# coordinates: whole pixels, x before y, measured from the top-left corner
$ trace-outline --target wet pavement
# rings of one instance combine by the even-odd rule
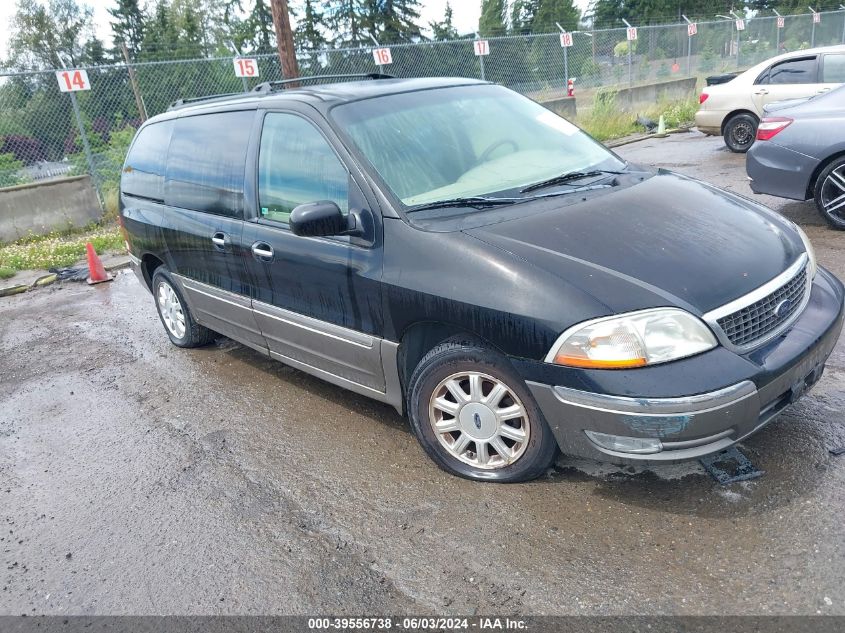
[[[845,445],[845,341],[839,343],[818,386],[797,404],[741,447],[765,476],[749,482],[720,487],[696,462],[632,473],[598,464],[562,459],[554,472],[534,483],[504,486],[473,483],[444,474],[429,461],[396,411],[283,366],[224,338],[204,350],[180,350],[168,342],[149,295],[126,270],[113,283],[92,287],[67,283],[0,300],[0,614],[309,614],[318,613],[569,614],[845,614],[845,456],[831,456],[829,449]],[[723,151],[721,141],[694,134],[624,146],[617,151],[630,160],[674,168],[748,195],[742,157]],[[803,225],[814,240],[821,263],[845,278],[845,235],[828,230],[809,205],[767,198],[763,200]]]

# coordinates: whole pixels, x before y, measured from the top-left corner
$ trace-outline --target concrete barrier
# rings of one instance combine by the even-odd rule
[[[577,114],[576,97],[560,97],[541,101],[540,102],[543,106],[561,116],[570,120],[574,119]]]
[[[81,227],[101,218],[103,212],[89,176],[85,175],[58,179],[39,183],[33,183],[4,188],[0,188],[0,242],[9,242],[33,234],[42,235],[75,227]]]
[[[675,100],[691,98],[696,94],[697,77],[690,77],[646,84],[639,86],[609,89],[602,89],[597,93],[596,98],[601,98],[602,93],[615,95],[615,105],[620,109],[629,111],[655,104],[663,100]]]

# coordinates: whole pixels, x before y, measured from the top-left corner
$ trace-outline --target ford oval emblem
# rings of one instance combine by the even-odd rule
[[[478,413],[475,413],[473,419],[475,427],[480,430],[482,426],[482,422],[481,417]]]
[[[773,312],[774,316],[778,318],[782,318],[788,315],[790,310],[792,306],[792,300],[786,299],[780,303],[774,308]]]

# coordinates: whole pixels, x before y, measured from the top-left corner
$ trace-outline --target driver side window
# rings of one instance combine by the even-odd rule
[[[348,173],[325,138],[313,124],[301,117],[293,114],[269,113],[264,120],[259,151],[258,190],[260,217],[287,224],[292,210],[298,205],[321,200],[329,200],[335,202],[344,214],[348,214]]]

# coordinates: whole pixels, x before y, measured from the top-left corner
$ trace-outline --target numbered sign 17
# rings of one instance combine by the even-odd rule
[[[474,48],[474,52],[476,56],[482,56],[489,55],[489,42],[486,40],[475,40],[473,43]]]
[[[777,28],[784,28],[785,24],[785,18],[783,17],[778,17],[777,20]]]
[[[560,43],[562,47],[570,47],[573,45],[573,41],[572,34],[567,32],[565,32],[560,34]]]
[[[377,48],[372,51],[374,60],[377,65],[383,65],[392,64],[392,56],[390,48],[384,47],[386,48]]]
[[[633,41],[637,40],[637,28],[635,27],[628,27],[627,30],[627,40],[629,41]]]
[[[257,60],[250,58],[238,58],[233,60],[236,77],[242,77],[251,78],[259,76],[259,71],[257,63]]]
[[[697,34],[697,24],[695,23],[691,23],[687,25],[688,32],[688,36],[691,37]]]
[[[816,23],[820,23],[821,14],[817,12],[814,12],[813,15],[813,22]]]
[[[745,23],[744,19],[737,19],[735,25],[736,23],[736,29],[739,31],[745,30]]]
[[[56,71],[56,76],[61,92],[71,92],[87,90],[91,89],[87,71],[82,69],[77,69],[73,70]]]

